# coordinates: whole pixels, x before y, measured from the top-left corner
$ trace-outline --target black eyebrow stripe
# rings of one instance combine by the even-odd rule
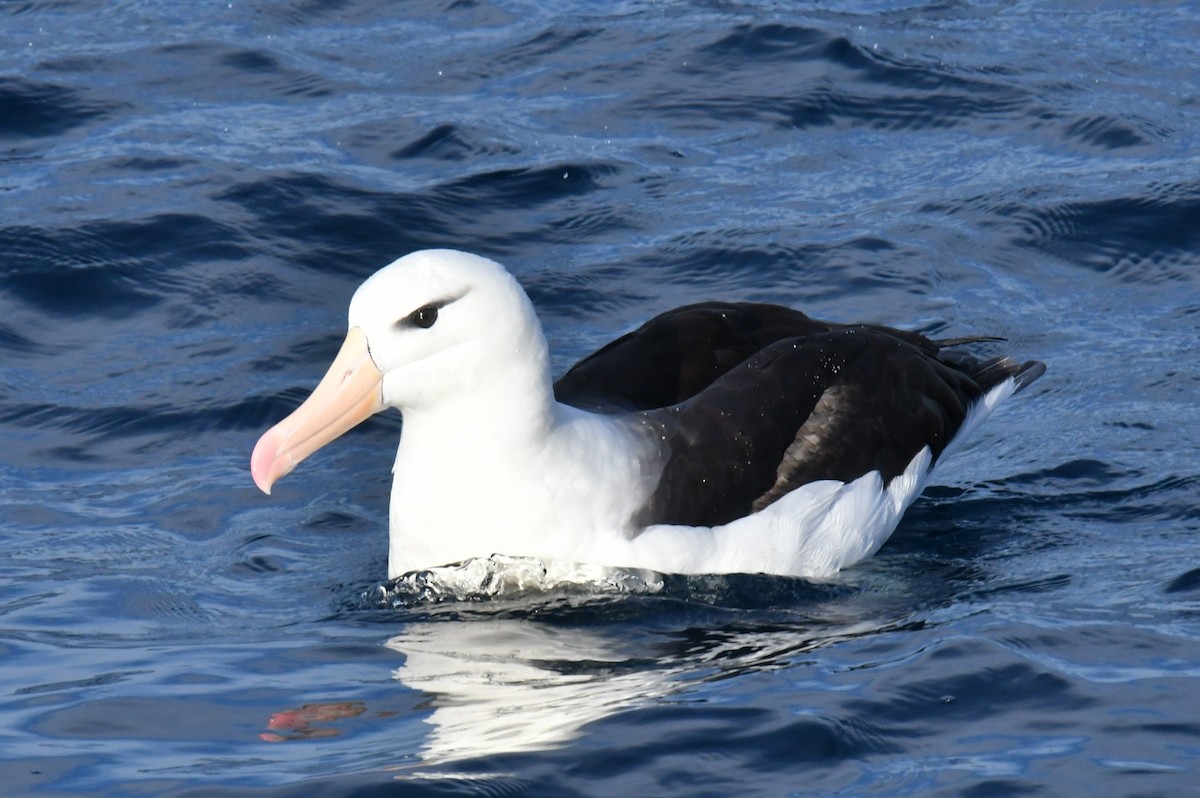
[[[446,306],[463,298],[470,290],[456,296],[447,297],[436,301],[423,304],[414,309],[407,314],[396,321],[393,325],[394,328],[400,328],[412,326],[409,320],[414,313],[421,309],[431,307],[439,311]]]

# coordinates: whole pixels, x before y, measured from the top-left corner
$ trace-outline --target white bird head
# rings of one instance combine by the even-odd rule
[[[505,392],[510,384],[533,381],[535,390],[549,392],[548,351],[531,302],[516,280],[501,265],[480,256],[449,250],[425,250],[402,257],[374,274],[356,291],[349,308],[349,330],[343,346],[320,384],[299,408],[261,437],[251,458],[251,471],[257,485],[265,492],[307,456],[377,412],[389,407],[415,413],[458,405],[473,408],[497,407],[489,398]]]

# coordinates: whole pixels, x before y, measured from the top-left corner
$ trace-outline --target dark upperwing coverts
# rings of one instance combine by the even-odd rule
[[[943,344],[915,333],[872,325],[842,325],[813,320],[801,312],[776,305],[710,302],[666,312],[579,362],[554,384],[558,400],[589,410],[641,411],[648,433],[665,439],[666,461],[658,486],[636,520],[639,525],[659,523],[711,526],[725,523],[765,507],[800,485],[827,478],[847,482],[877,470],[886,483],[903,471],[922,448],[929,447],[935,461],[960,428],[972,404],[1005,379],[1015,376],[1018,390],[1042,375],[1044,365],[1033,360],[1022,364],[1007,358],[980,359],[944,347],[992,339],[961,339]]]

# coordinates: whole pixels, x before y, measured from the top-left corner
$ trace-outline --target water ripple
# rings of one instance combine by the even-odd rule
[[[0,81],[0,253],[0,651],[5,790],[21,794],[632,794],[1037,794],[1070,785],[1078,792],[1187,794],[1197,769],[1197,723],[1184,696],[1195,693],[1199,607],[1195,372],[1200,237],[1194,11],[1180,5],[833,2],[816,5],[538,2],[303,0],[284,4],[120,3],[32,0],[0,5],[8,65]],[[827,581],[588,572],[560,581],[550,566],[482,561],[385,585],[389,470],[401,424],[397,413],[378,416],[310,460],[269,498],[245,473],[256,435],[300,403],[338,348],[349,297],[362,278],[405,251],[428,246],[472,248],[512,266],[542,313],[558,369],[650,316],[682,302],[719,298],[784,302],[829,319],[873,319],[951,335],[1005,334],[1012,350],[1050,362],[1047,380],[1011,404],[944,470],[876,557]]]
[[[13,268],[0,275],[0,285],[34,309],[53,315],[94,315],[121,318],[153,306],[178,293],[181,276],[174,266],[220,260],[241,260],[247,255],[239,231],[204,215],[168,213],[137,221],[99,222],[64,231],[29,227],[0,227],[0,248],[4,249]]]
[[[1200,183],[1163,183],[1147,187],[1143,195],[1070,202],[1031,209],[1013,209],[1024,229],[1016,244],[1054,254],[1068,262],[1079,263],[1095,271],[1112,275],[1120,282],[1153,285],[1168,283],[1195,283],[1197,276],[1195,253],[1200,246]]]
[[[26,139],[52,137],[120,112],[126,108],[120,103],[90,98],[86,92],[71,86],[14,77],[0,77],[0,140],[8,139],[19,142]]]

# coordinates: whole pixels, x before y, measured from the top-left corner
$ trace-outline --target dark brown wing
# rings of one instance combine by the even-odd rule
[[[781,306],[765,304],[710,302],[678,308],[659,315],[636,330],[617,339],[576,364],[554,384],[555,395],[559,401],[589,410],[628,411],[667,407],[690,398],[711,385],[713,381],[764,348],[782,339],[827,331],[835,326],[811,319],[803,313]]]
[[[768,505],[800,485],[825,478],[847,482],[877,470],[886,482],[901,473],[922,448],[929,447],[935,460],[958,431],[974,401],[1007,378],[1016,377],[1018,390],[1040,376],[1045,366],[1035,361],[1020,364],[1008,358],[978,359],[953,347],[988,339],[958,339],[942,344],[914,333],[869,325],[840,325],[813,320],[798,311],[772,305],[705,303],[665,313],[578,363],[554,386],[559,400],[588,409],[639,410],[645,430],[664,442],[665,464],[657,489],[636,520],[641,524],[663,523],[711,526],[733,520]]]
[[[760,351],[781,340],[846,329],[851,326],[816,320],[799,311],[774,304],[712,302],[681,307],[661,314],[634,331],[616,339],[574,365],[553,385],[557,400],[573,406],[597,411],[632,411],[667,407],[691,398],[712,384],[715,380]],[[939,345],[918,334],[872,325],[856,325],[852,327],[882,331],[933,354]]]

